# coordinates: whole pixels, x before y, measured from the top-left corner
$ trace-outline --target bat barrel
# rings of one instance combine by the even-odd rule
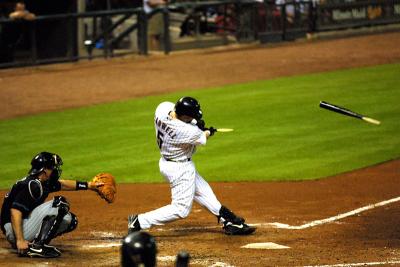
[[[363,116],[362,115],[347,109],[346,108],[331,104],[324,101],[321,101],[319,105],[322,108],[324,108],[341,114],[362,119]]]

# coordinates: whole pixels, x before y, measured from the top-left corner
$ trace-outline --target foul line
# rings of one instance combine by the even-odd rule
[[[345,218],[351,216],[355,215],[359,213],[379,207],[383,206],[396,202],[400,201],[400,197],[396,197],[391,199],[380,202],[362,207],[355,210],[351,211],[335,216],[320,220],[316,220],[299,226],[292,226],[287,224],[277,223],[279,222],[270,223],[254,224],[254,226],[271,226],[277,228],[286,229],[290,229],[299,230],[308,228],[328,223]]]
[[[333,222],[341,219],[355,215],[363,212],[369,210],[396,202],[400,201],[400,197],[396,197],[391,199],[380,202],[362,207],[345,213],[330,217],[325,219],[312,221],[308,223],[301,225],[297,226],[293,226],[277,222],[269,223],[260,223],[250,224],[248,225],[262,227],[264,226],[282,229],[300,230],[320,225]],[[172,228],[167,229],[163,228],[156,228],[156,230],[161,231],[183,231],[211,229],[215,229],[221,226],[203,226],[199,227],[194,227]]]
[[[387,265],[392,265],[399,264],[400,262],[400,261],[387,261],[385,262],[375,262],[357,263],[348,263],[342,264],[324,265],[318,265],[302,266],[305,267],[351,267],[364,266],[368,266]]]

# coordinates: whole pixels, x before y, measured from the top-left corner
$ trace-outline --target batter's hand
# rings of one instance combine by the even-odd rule
[[[209,133],[209,136],[213,136],[214,134],[217,130],[216,128],[212,127],[208,128],[205,128],[205,131],[209,131],[210,135]]]
[[[209,128],[210,134],[210,136],[214,135],[214,133],[218,130],[216,128],[212,127]]]

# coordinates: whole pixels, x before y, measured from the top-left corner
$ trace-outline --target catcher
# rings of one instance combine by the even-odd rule
[[[49,245],[51,240],[60,235],[73,231],[77,226],[78,222],[77,218],[70,210],[70,205],[64,196],[55,196],[51,201],[44,202],[50,193],[65,190],[92,190],[97,192],[102,198],[106,199],[109,203],[113,202],[115,194],[115,182],[113,177],[108,174],[100,174],[95,176],[92,181],[87,182],[71,180],[60,180],[62,160],[60,156],[56,154],[47,152],[41,152],[34,157],[31,162],[31,168],[27,176],[15,183],[12,188],[5,196],[1,211],[0,224],[3,232],[13,248],[17,249],[17,253],[22,256],[49,258],[59,257],[61,254],[60,250],[53,246]]]

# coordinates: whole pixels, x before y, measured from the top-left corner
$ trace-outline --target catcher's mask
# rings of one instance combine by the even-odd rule
[[[193,118],[199,121],[202,117],[202,112],[200,108],[200,105],[197,100],[191,97],[181,97],[183,98],[179,99],[175,105],[175,110],[176,114],[180,116],[185,115]]]
[[[152,267],[156,266],[156,255],[157,251],[156,244],[155,240],[153,236],[146,232],[135,232],[130,234],[125,237],[122,243],[121,252],[121,261],[122,267],[135,267],[139,266]]]
[[[58,180],[61,175],[62,171],[61,166],[63,164],[62,160],[60,156],[56,154],[48,152],[41,152],[34,157],[31,162],[31,166],[32,166],[29,172],[28,171],[29,175],[37,175],[44,171],[44,169],[48,169],[52,170],[52,173],[50,178],[50,182],[54,182]]]

